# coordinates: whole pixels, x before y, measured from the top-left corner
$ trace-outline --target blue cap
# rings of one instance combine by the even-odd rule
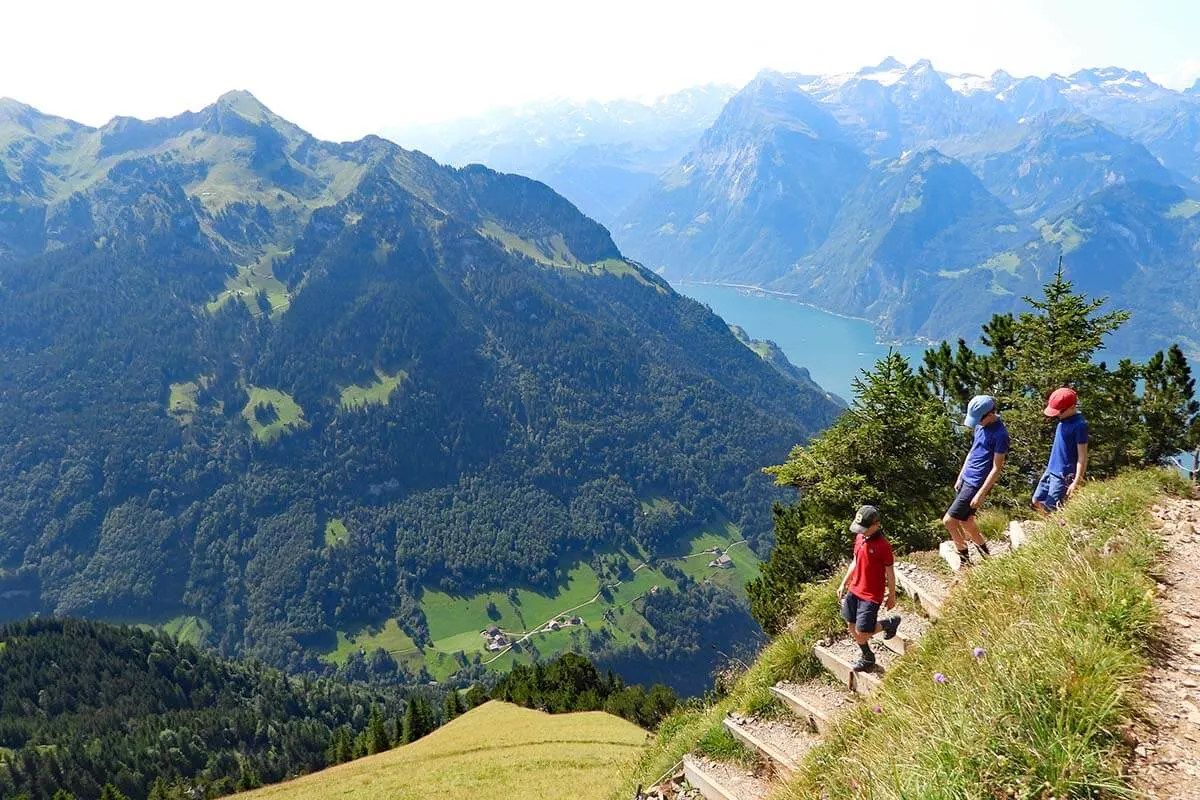
[[[996,402],[993,397],[986,395],[977,395],[972,398],[969,403],[967,409],[967,414],[963,422],[964,426],[974,429],[979,423],[981,419],[996,408]]]

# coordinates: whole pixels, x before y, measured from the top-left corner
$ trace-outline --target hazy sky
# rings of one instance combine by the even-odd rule
[[[325,139],[353,139],[382,128],[476,114],[491,107],[551,98],[653,97],[686,86],[710,82],[745,83],[761,68],[814,72],[849,71],[892,55],[908,63],[926,56],[942,71],[987,73],[1002,67],[1017,75],[1069,72],[1084,66],[1115,65],[1144,70],[1160,82],[1177,87],[1190,86],[1200,74],[1200,0],[1050,0],[879,2],[845,0],[772,2],[741,0],[719,3],[631,0],[518,0],[410,2],[266,2],[262,0],[33,2],[0,1],[0,92],[49,112],[98,125],[115,115],[164,116],[204,107],[229,88],[249,89],[275,111]]]

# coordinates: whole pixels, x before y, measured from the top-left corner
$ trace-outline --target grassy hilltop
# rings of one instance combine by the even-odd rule
[[[624,768],[639,754],[648,734],[633,724],[598,711],[553,716],[500,702],[490,702],[460,717],[416,743],[341,765],[285,783],[235,796],[242,799],[321,800],[334,796],[351,800],[385,797],[400,800],[435,797],[505,798],[526,795],[536,786],[536,796],[600,799],[615,788]]]

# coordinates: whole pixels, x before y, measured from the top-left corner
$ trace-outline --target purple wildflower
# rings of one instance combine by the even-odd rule
[[[944,684],[948,682],[948,680],[944,674],[940,672],[936,672],[933,678],[935,683]]]
[[[873,708],[874,713],[878,714],[882,714],[882,710],[881,706],[877,705]]]
[[[986,649],[980,646],[978,646],[973,649],[973,654],[976,659],[982,659],[986,654]]]

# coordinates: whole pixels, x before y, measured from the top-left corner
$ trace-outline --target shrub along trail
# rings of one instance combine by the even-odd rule
[[[1163,658],[1148,672],[1147,692],[1150,702],[1147,712],[1147,725],[1136,748],[1135,772],[1137,788],[1150,798],[1200,798],[1200,501],[1173,500],[1156,507],[1153,516],[1161,525],[1160,533],[1164,546],[1157,604],[1163,616]]]

